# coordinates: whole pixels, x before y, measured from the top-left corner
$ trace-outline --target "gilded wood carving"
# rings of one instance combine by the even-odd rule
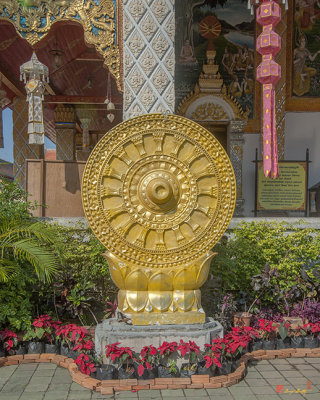
[[[32,45],[34,45],[47,35],[53,24],[60,21],[70,21],[79,23],[83,26],[84,32],[84,37],[86,42],[95,46],[96,50],[104,57],[106,65],[117,81],[118,89],[121,90],[121,63],[119,46],[116,39],[117,35],[117,22],[115,6],[113,0],[57,0],[53,1],[31,0],[27,2],[12,0],[0,0],[0,20],[4,20],[13,24],[18,34]]]

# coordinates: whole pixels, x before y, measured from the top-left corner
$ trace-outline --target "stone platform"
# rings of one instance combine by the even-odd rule
[[[158,347],[165,341],[170,342],[175,341],[179,342],[181,339],[185,341],[195,341],[197,345],[203,348],[205,343],[211,343],[212,339],[219,337],[223,337],[223,328],[221,324],[211,318],[207,318],[205,323],[201,324],[153,325],[143,326],[126,324],[125,322],[120,322],[116,319],[108,319],[97,325],[95,332],[95,343],[96,353],[102,355],[107,344],[120,342],[124,346],[132,347],[135,351],[139,351],[146,345],[151,345]]]

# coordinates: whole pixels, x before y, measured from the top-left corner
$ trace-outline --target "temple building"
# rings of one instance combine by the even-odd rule
[[[202,125],[216,137],[227,152],[234,168],[237,190],[235,216],[243,217],[264,216],[316,216],[320,211],[320,159],[317,155],[320,148],[320,2],[313,0],[266,1],[217,0],[0,0],[0,103],[3,110],[8,107],[12,110],[13,126],[13,176],[38,203],[48,205],[38,210],[39,216],[58,217],[80,217],[84,215],[81,203],[81,179],[85,163],[98,140],[117,124],[130,118],[150,113],[175,114],[186,117]],[[276,165],[279,160],[279,177],[271,176],[267,167],[269,134],[271,139],[270,156]],[[55,144],[56,150],[45,156],[44,136]],[[269,6],[270,17],[263,19],[263,7]],[[266,91],[270,89],[272,115],[269,110]],[[0,147],[4,147],[2,125],[0,120]],[[269,82],[264,76],[265,65],[270,69]]]

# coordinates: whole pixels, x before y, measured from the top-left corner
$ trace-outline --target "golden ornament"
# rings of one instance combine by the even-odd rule
[[[172,115],[151,114],[131,119],[116,126],[98,142],[87,162],[83,177],[82,188],[83,207],[89,224],[97,237],[108,250],[106,254],[112,278],[120,290],[118,294],[118,306],[121,312],[130,316],[134,324],[202,323],[206,319],[202,309],[200,288],[207,279],[211,259],[215,255],[210,251],[228,227],[234,211],[236,195],[236,183],[231,163],[224,149],[211,133],[196,123],[183,117]]]

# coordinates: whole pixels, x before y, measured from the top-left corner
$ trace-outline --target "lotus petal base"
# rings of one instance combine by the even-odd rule
[[[175,268],[151,268],[145,265],[141,266],[135,264],[127,263],[110,253],[105,254],[109,264],[111,277],[120,290],[118,293],[118,310],[127,317],[131,319],[134,325],[173,324],[200,324],[205,322],[205,314],[201,305],[201,295],[200,288],[207,279],[210,267],[210,262],[216,253],[209,252],[188,265],[181,265]]]

